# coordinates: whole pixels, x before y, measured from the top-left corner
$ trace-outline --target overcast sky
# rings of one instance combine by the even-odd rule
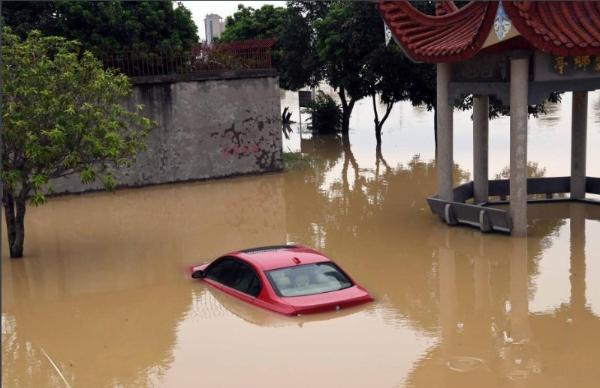
[[[285,1],[183,1],[184,6],[189,9],[192,13],[193,18],[198,28],[198,33],[201,40],[205,40],[204,23],[204,19],[207,14],[214,13],[220,15],[224,20],[228,16],[233,15],[237,9],[238,4],[243,4],[255,8],[259,8],[265,4],[272,4],[276,6],[281,6],[285,7]]]

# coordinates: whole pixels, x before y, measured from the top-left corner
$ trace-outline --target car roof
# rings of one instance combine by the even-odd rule
[[[267,271],[280,268],[291,267],[297,265],[308,264],[322,262],[328,262],[332,260],[315,250],[299,245],[278,245],[253,248],[230,253],[225,256],[231,256],[238,257],[251,263],[264,271]]]

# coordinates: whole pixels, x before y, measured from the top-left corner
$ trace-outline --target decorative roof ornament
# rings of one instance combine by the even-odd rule
[[[392,38],[392,33],[387,24],[384,20],[384,31],[386,47],[390,42]]]
[[[512,23],[510,19],[506,13],[501,1],[498,6],[495,18],[493,27],[497,37],[500,41],[504,40],[504,39],[512,27]]]

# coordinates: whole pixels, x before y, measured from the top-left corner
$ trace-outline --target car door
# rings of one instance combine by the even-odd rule
[[[237,262],[233,258],[225,257],[217,260],[209,265],[206,270],[206,275],[205,280],[212,285],[219,289],[223,289],[223,287],[230,283],[233,276],[235,276],[235,272],[237,268]]]
[[[210,282],[220,289],[247,302],[253,303],[260,293],[262,289],[262,285],[258,276],[253,268],[246,263],[238,259],[230,257],[226,257],[218,260],[209,266],[206,277]]]

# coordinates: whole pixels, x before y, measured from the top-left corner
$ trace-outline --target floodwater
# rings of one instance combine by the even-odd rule
[[[27,210],[26,258],[17,261],[2,257],[2,385],[8,387],[583,387],[598,387],[600,372],[600,206],[562,203],[529,206],[529,238],[520,240],[463,227],[449,228],[431,215],[423,199],[436,190],[431,112],[401,103],[385,125],[382,152],[376,153],[370,101],[361,101],[356,107],[349,142],[299,133],[296,125],[285,144],[286,151],[302,151],[312,159],[284,173],[53,198],[44,206]],[[289,318],[248,306],[186,277],[184,268],[234,249],[293,241],[315,247],[333,258],[375,296],[375,303],[334,313]],[[546,115],[530,121],[529,154],[538,174],[557,176],[569,174],[570,94]],[[455,113],[456,179],[466,180],[472,170],[469,111]],[[496,176],[508,163],[508,119],[498,119],[491,123],[490,176]],[[595,151],[600,143],[600,93],[590,94],[588,175],[600,176],[600,157]],[[289,93],[281,105],[297,106]]]

